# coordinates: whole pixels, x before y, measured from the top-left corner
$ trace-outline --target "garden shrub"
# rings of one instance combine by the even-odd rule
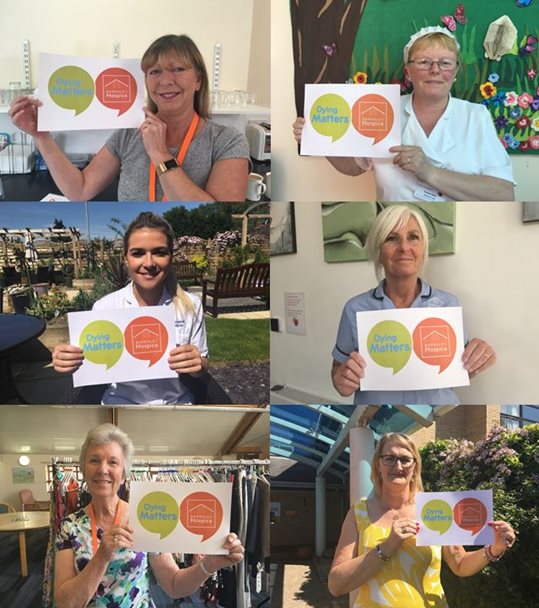
[[[539,424],[533,424],[520,429],[510,429],[495,427],[486,438],[474,444],[466,440],[440,440],[429,443],[420,450],[423,463],[422,479],[426,491],[449,491],[492,488],[494,500],[494,518],[509,522],[517,533],[517,540],[500,561],[491,564],[480,573],[468,578],[455,577],[445,565],[442,571],[442,580],[450,607],[463,608],[537,608],[539,604],[539,587],[537,583],[539,562]]]

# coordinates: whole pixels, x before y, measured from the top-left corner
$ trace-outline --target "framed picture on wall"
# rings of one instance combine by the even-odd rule
[[[425,223],[429,238],[429,255],[446,254],[455,253],[455,202],[400,203],[374,202],[341,202],[339,203],[322,203],[322,225],[324,249],[324,261],[330,263],[368,260],[365,248],[367,235],[376,217],[385,207],[396,204],[404,204],[408,205],[420,213]]]
[[[270,256],[297,253],[296,241],[295,216],[294,202],[271,202],[270,248]]]
[[[523,202],[523,223],[530,222],[539,222],[539,202]]]

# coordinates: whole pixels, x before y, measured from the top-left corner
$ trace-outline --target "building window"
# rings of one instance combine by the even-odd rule
[[[510,428],[521,428],[529,424],[538,423],[539,421],[539,405],[501,405],[501,425]]]

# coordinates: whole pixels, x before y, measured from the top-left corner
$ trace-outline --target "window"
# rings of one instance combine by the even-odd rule
[[[520,428],[527,425],[539,422],[539,405],[501,405],[501,424],[508,428]]]

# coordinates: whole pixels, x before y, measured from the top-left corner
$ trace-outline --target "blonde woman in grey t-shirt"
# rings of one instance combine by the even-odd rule
[[[13,122],[18,128],[32,136],[58,188],[69,200],[91,200],[119,177],[118,200],[225,201],[245,201],[249,167],[248,143],[244,135],[234,129],[216,124],[209,120],[209,81],[203,58],[193,41],[188,36],[165,35],[153,42],[143,55],[141,63],[148,95],[148,105],[144,108],[145,118],[139,129],[126,129],[114,133],[85,169],[81,170],[73,166],[48,132],[38,132],[37,127],[37,114],[41,101],[25,96],[18,97],[12,102],[9,112]]]

